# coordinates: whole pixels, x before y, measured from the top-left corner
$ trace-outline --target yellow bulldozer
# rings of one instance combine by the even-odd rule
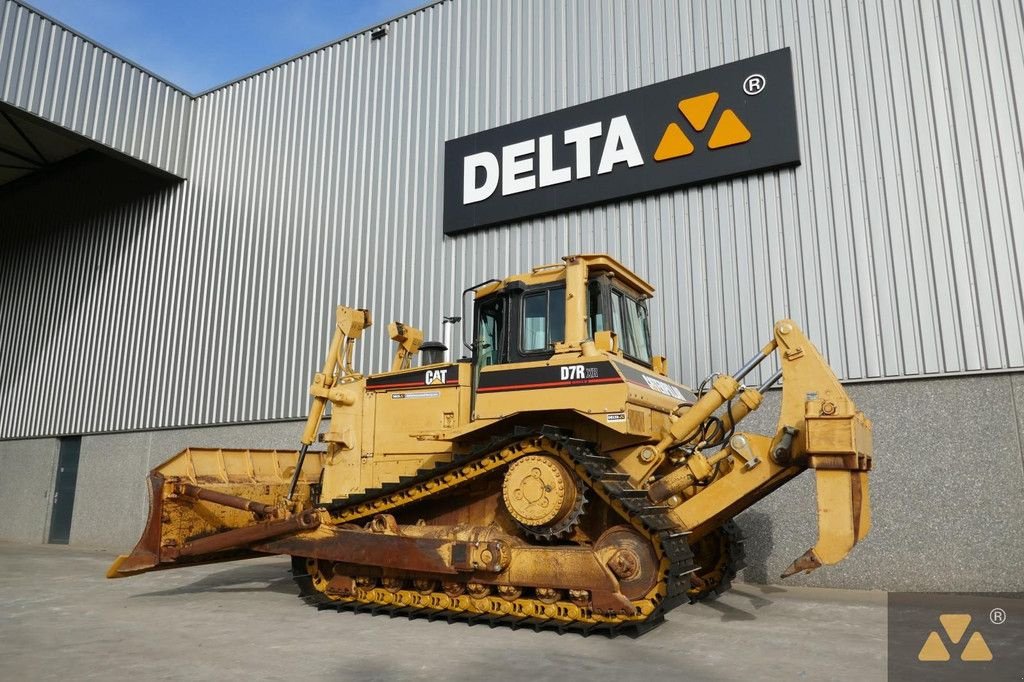
[[[415,328],[396,322],[388,327],[397,347],[390,371],[368,376],[353,367],[354,345],[372,322],[369,310],[339,307],[327,359],[310,384],[311,406],[298,451],[188,448],[151,472],[149,520],[135,549],[112,564],[107,577],[274,554],[289,555],[301,597],[316,607],[607,634],[640,633],[660,623],[671,608],[720,595],[743,565],[743,539],[733,517],[808,467],[816,474],[819,533],[816,545],[795,561],[785,575],[839,562],[870,529],[868,474],[872,463],[871,427],[810,341],[792,320],[776,322],[771,340],[733,374],[714,374],[693,390],[668,378],[666,358],[652,354],[647,305],[654,288],[608,255],[576,255],[526,273],[475,285],[462,294],[470,357],[451,363]],[[777,430],[768,436],[742,431],[741,422],[781,379],[781,406]],[[774,353],[779,371],[755,388],[743,379]]]

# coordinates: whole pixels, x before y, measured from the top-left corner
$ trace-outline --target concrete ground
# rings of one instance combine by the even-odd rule
[[[738,584],[718,602],[678,608],[667,616],[667,623],[638,639],[594,637],[507,629],[314,610],[298,600],[286,558],[272,558],[176,570],[111,581],[103,577],[112,555],[62,547],[0,543],[0,679],[171,679],[214,680],[240,678],[311,680],[577,680],[834,679],[884,679],[886,663],[886,614],[885,593]]]

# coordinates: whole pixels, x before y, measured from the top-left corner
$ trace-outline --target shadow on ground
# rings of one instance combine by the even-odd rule
[[[292,579],[286,565],[282,564],[237,565],[203,577],[191,583],[167,589],[135,594],[129,598],[182,595],[215,592],[222,593],[245,592],[273,592],[297,595],[299,590]]]

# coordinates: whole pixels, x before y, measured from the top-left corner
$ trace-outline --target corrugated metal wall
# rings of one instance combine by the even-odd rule
[[[14,0],[0,0],[0,101],[10,104],[109,147],[180,176],[185,172],[191,96],[171,86]]]
[[[392,22],[387,38],[373,42],[366,32],[196,99],[187,183],[91,224],[2,254],[4,400],[0,436],[143,428],[294,417],[306,413],[305,387],[325,351],[333,306],[340,302],[372,308],[378,321],[358,354],[361,368],[380,370],[389,352],[384,324],[394,318],[425,327],[428,337],[441,337],[441,316],[457,312],[460,289],[488,277],[514,273],[572,252],[608,251],[650,279],[660,291],[654,305],[657,347],[670,357],[671,374],[690,383],[717,369],[733,368],[767,339],[773,319],[789,315],[802,323],[846,380],[1024,368],[1022,99],[1024,95],[1024,19],[1020,3],[744,1],[450,0]],[[793,48],[803,166],[796,168],[445,238],[440,227],[444,140],[786,46]]]

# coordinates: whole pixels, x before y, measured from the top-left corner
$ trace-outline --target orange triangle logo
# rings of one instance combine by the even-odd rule
[[[718,92],[711,92],[706,94],[682,100],[678,103],[678,107],[695,131],[703,131],[708,121],[719,98]]]
[[[968,614],[943,614],[938,618],[951,642],[955,644],[959,643],[971,621],[971,616]]]
[[[992,653],[980,632],[975,631],[969,639],[960,657],[962,661],[991,661],[993,657]]]
[[[751,134],[732,109],[726,109],[723,113],[713,131],[707,146],[711,149],[716,149],[743,143],[751,140]]]
[[[971,635],[960,654],[960,661],[973,661],[984,662],[993,660],[993,655],[981,633],[976,630]],[[961,641],[971,622],[971,616],[967,614],[943,614],[938,617],[945,632],[952,644],[957,644]],[[918,654],[918,661],[950,661],[950,654],[937,631],[931,631]]]
[[[722,113],[712,132],[707,145],[708,149],[716,149],[744,143],[751,139],[751,133],[732,109],[726,109]],[[677,104],[678,109],[695,132],[702,132],[706,129],[720,97],[719,92],[710,92],[681,100]],[[659,162],[689,155],[695,150],[694,145],[678,123],[672,122],[666,128],[654,154],[654,160]]]
[[[918,655],[918,661],[946,661],[950,660],[949,654],[940,637],[937,632],[932,631],[927,638]]]
[[[694,151],[694,147],[692,143],[679,126],[675,123],[670,123],[665,131],[654,155],[655,161],[661,161],[685,156],[690,154]]]

